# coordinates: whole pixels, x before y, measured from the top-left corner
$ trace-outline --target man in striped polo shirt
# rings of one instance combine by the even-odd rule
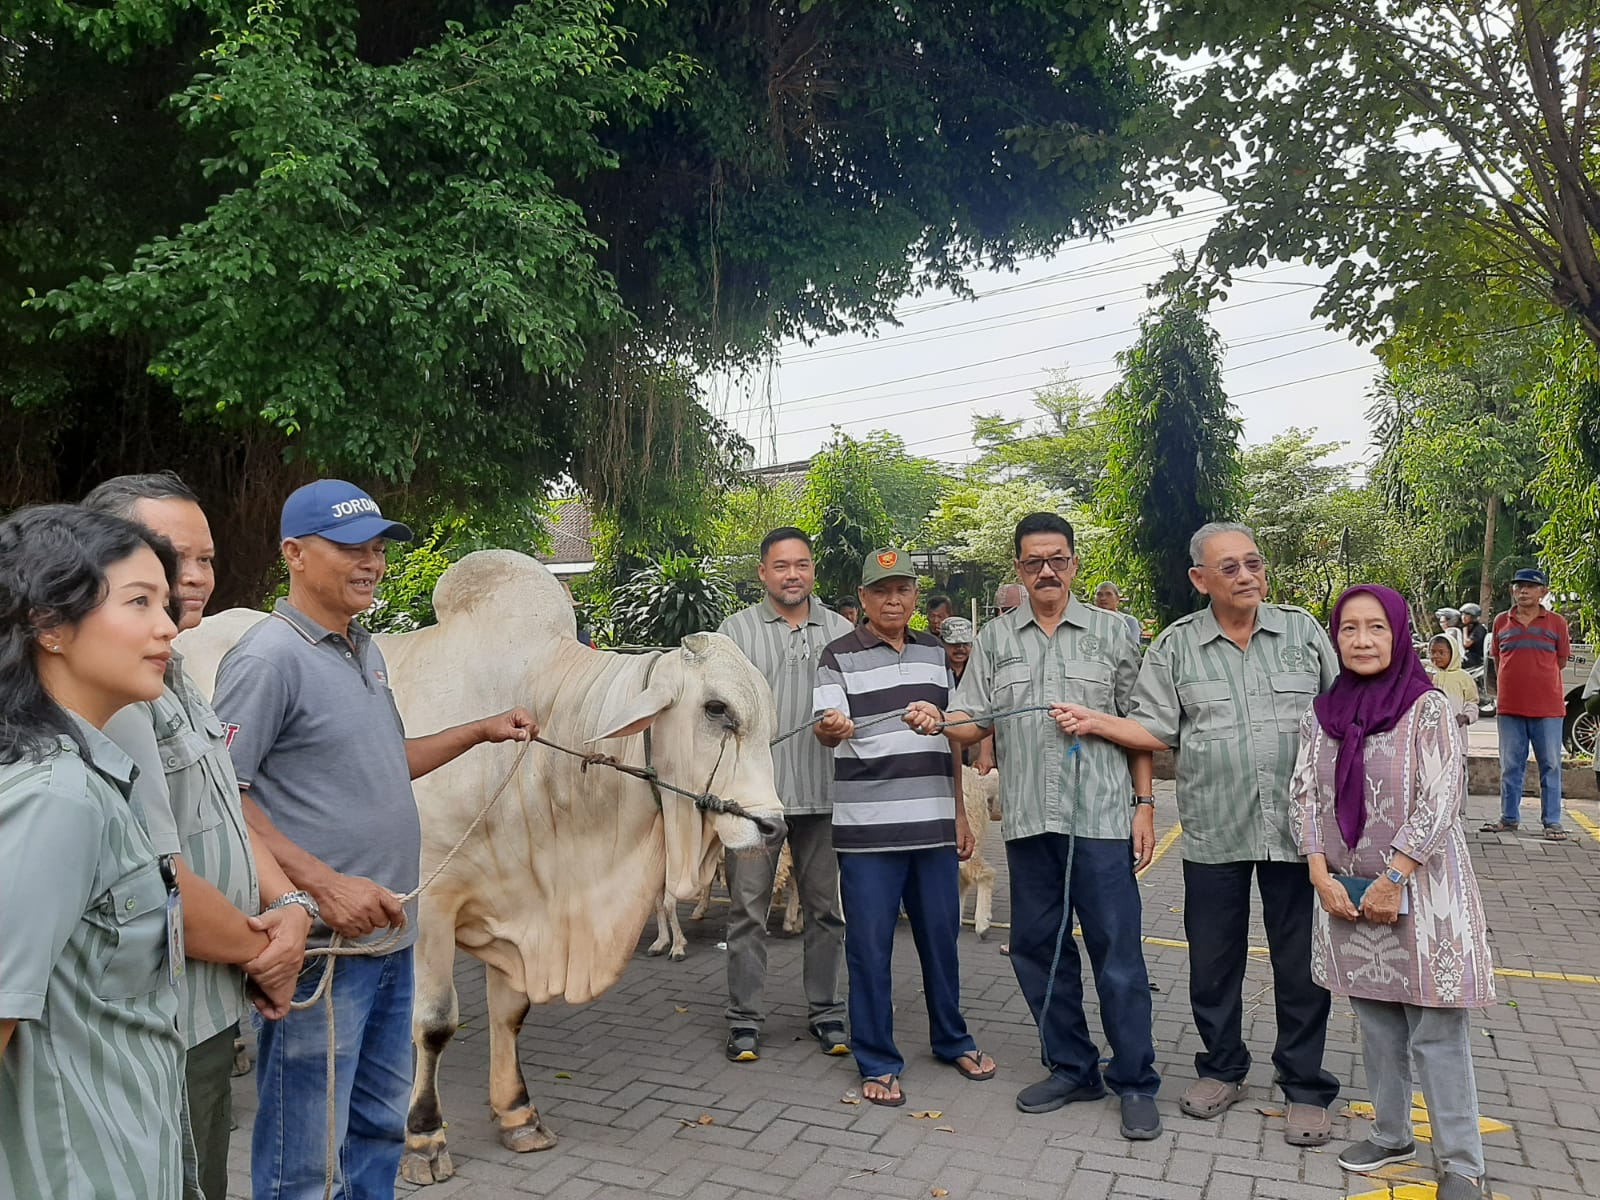
[[[1141,899],[1134,871],[1150,862],[1155,843],[1152,756],[1099,738],[1067,736],[1049,711],[1024,711],[1004,720],[984,719],[985,714],[1076,702],[1102,711],[1126,713],[1139,671],[1138,644],[1120,613],[1082,604],[1069,591],[1079,568],[1072,525],[1054,512],[1025,515],[1014,532],[1015,563],[1029,602],[984,626],[949,719],[980,721],[951,728],[955,743],[975,743],[994,732],[1011,894],[1011,965],[1040,1030],[1041,1052],[1051,1074],[1021,1090],[1015,1102],[1023,1113],[1043,1113],[1105,1096],[1107,1084],[1119,1097],[1121,1135],[1131,1140],[1151,1140],[1163,1130],[1155,1101],[1160,1079],[1154,1065],[1151,992],[1142,950]],[[1070,913],[1081,925],[1100,1001],[1101,1024],[1113,1055],[1102,1078],[1100,1053],[1085,1019],[1079,950],[1067,924]],[[920,705],[907,717],[931,733],[939,714]]]
[[[945,738],[924,736],[910,728],[904,709],[921,700],[944,710],[952,681],[943,647],[936,637],[907,628],[917,604],[916,574],[905,552],[887,548],[866,557],[860,591],[867,624],[829,644],[817,669],[814,696],[817,740],[834,750],[833,835],[848,933],[845,950],[850,974],[849,1006],[853,1047],[862,1079],[862,1097],[873,1104],[896,1106],[905,1102],[898,1080],[905,1063],[893,1040],[891,957],[899,910],[903,903],[920,955],[933,1054],[973,1080],[993,1077],[994,1059],[978,1050],[960,1011],[957,935],[959,931],[959,861],[972,855],[973,837],[956,793],[960,759]]]
[[[793,864],[792,881],[805,914],[803,979],[810,1032],[827,1054],[848,1054],[840,990],[845,930],[839,900],[838,870],[831,839],[830,788],[832,771],[829,752],[803,733],[773,747],[774,776],[783,806]],[[761,543],[758,573],[767,593],[764,600],[727,618],[717,631],[730,637],[768,682],[774,695],[780,731],[801,726],[811,717],[813,676],[824,646],[851,631],[851,622],[814,599],[814,563],[810,538],[797,527],[781,527],[768,533]],[[730,908],[727,937],[728,960],[727,1058],[738,1063],[758,1059],[767,953],[765,936],[781,840],[726,855]]]
[[[1561,675],[1570,656],[1570,637],[1566,619],[1541,605],[1548,589],[1548,576],[1536,567],[1516,570],[1511,585],[1513,608],[1496,616],[1493,625],[1493,653],[1497,667],[1497,723],[1500,749],[1502,814],[1498,820],[1482,826],[1483,832],[1511,832],[1519,828],[1523,786],[1530,744],[1540,771],[1541,817],[1546,839],[1561,841],[1567,836],[1561,825],[1561,744],[1566,705]]]
[[[230,1078],[240,1020],[249,1010],[245,988],[247,973],[257,982],[257,1006],[275,1018],[286,1013],[316,908],[309,895],[297,892],[268,848],[250,842],[223,727],[184,669],[182,656],[174,650],[163,695],[155,701],[127,706],[103,729],[139,766],[132,797],[158,853],[171,852],[182,896],[186,958],[181,986],[180,1031],[184,1035],[186,1096],[196,1151],[197,1177],[186,1185],[186,1198],[218,1200],[226,1194],[233,1111]],[[133,520],[171,542],[179,557],[179,630],[198,627],[214,587],[214,546],[209,525],[193,491],[175,474],[119,476],[97,486],[83,501],[83,507]]]
[[[1219,1116],[1244,1097],[1251,1056],[1243,1036],[1243,986],[1249,947],[1252,878],[1259,892],[1273,973],[1277,1036],[1272,1059],[1277,1083],[1288,1099],[1284,1137],[1291,1145],[1322,1146],[1333,1135],[1329,1111],[1340,1084],[1322,1065],[1331,997],[1311,976],[1314,889],[1290,828],[1290,784],[1299,747],[1299,721],[1318,693],[1332,686],[1339,659],[1320,623],[1303,609],[1267,602],[1267,565],[1248,526],[1219,522],[1205,525],[1192,536],[1190,581],[1210,605],[1173,622],[1156,638],[1144,660],[1126,718],[1076,705],[1065,706],[1064,732],[1105,738],[1135,750],[1174,749],[1185,895],[1184,914],[1189,946],[1191,1010],[1204,1047],[1194,1060],[1199,1078],[1179,1098],[1183,1113],[1206,1120]]]

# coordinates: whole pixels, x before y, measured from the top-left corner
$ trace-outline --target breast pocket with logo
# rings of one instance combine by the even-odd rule
[[[1064,687],[1066,701],[1104,712],[1115,712],[1115,699],[1113,685],[1113,672],[1110,666],[1104,663],[1084,661],[1074,661],[1066,664]]]
[[[1185,740],[1200,742],[1211,741],[1232,735],[1237,728],[1236,713],[1231,685],[1225,680],[1202,680],[1181,684],[1176,689],[1185,720],[1180,736]]]
[[[153,859],[114,882],[96,906],[97,923],[103,927],[109,943],[95,991],[103,999],[126,999],[150,994],[168,985],[165,961],[167,888]]]
[[[216,805],[209,802],[211,785],[205,760],[215,746],[225,745],[221,725],[213,720],[216,728],[206,730],[211,737],[204,736],[186,727],[158,741],[160,759],[173,807],[175,824],[180,838],[185,840],[215,827],[221,819]]]
[[[1306,709],[1318,694],[1319,677],[1315,675],[1304,673],[1279,673],[1273,675],[1270,680],[1277,728],[1280,732],[1297,733]]]

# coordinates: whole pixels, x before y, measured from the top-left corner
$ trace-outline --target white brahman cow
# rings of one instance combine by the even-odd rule
[[[693,898],[714,871],[718,841],[737,849],[755,844],[760,832],[748,818],[700,813],[692,800],[664,791],[658,799],[647,783],[535,744],[504,794],[420,901],[413,1028],[417,1059],[402,1174],[413,1183],[439,1182],[453,1175],[437,1086],[439,1058],[459,1023],[452,964],[459,945],[486,966],[490,1033],[490,1100],[502,1144],[515,1151],[545,1150],[556,1143],[529,1096],[517,1057],[516,1038],[531,1003],[590,1001],[617,982],[662,894]],[[472,714],[525,705],[550,741],[643,766],[647,727],[658,777],[694,792],[711,791],[767,821],[782,821],[769,746],[775,722],[770,689],[731,640],[716,634],[691,634],[679,650],[642,656],[600,652],[576,642],[572,609],[558,581],[538,562],[507,550],[470,553],[443,574],[433,594],[438,625],[380,639],[400,713],[409,731],[430,732]],[[480,746],[414,784],[423,832],[422,877],[426,881],[511,769],[518,745]],[[183,638],[180,647],[196,682],[209,687],[221,656],[250,624],[246,616],[223,612]]]

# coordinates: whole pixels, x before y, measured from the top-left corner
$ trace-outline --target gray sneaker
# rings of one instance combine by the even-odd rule
[[[1375,1171],[1385,1166],[1413,1159],[1415,1154],[1415,1142],[1396,1148],[1385,1147],[1369,1139],[1346,1147],[1340,1154],[1337,1161],[1342,1168],[1351,1172],[1364,1173]]]

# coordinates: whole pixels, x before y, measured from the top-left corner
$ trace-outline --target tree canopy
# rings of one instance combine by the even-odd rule
[[[1116,559],[1144,577],[1158,622],[1165,623],[1194,608],[1194,595],[1187,576],[1189,536],[1203,524],[1232,516],[1241,498],[1239,452],[1241,426],[1221,386],[1221,341],[1205,320],[1201,303],[1193,294],[1182,293],[1168,297],[1156,311],[1142,320],[1136,345],[1117,356],[1125,375],[1105,399],[1113,436],[1107,468],[1096,495],[1098,513],[1109,528]]]
[[[1600,7],[1592,0],[1294,0],[1266,6],[1227,0],[1155,5],[1147,50],[1190,62],[1170,76],[1175,100],[1165,175],[1171,186],[1204,188],[1227,203],[1202,252],[1201,265],[1226,280],[1240,267],[1296,258],[1335,270],[1319,310],[1367,339],[1407,322],[1459,323],[1462,293],[1494,286],[1569,313],[1600,344],[1600,156],[1597,35]],[[1499,321],[1532,319],[1501,306]]]
[[[882,322],[900,297],[978,264],[1005,264],[1109,224],[1146,98],[1117,27],[1118,3],[899,6],[887,0],[515,4],[507,0],[126,0],[111,4],[17,0],[0,42],[0,430],[17,447],[0,482],[4,503],[77,495],[108,473],[173,466],[191,477],[229,535],[230,557],[261,541],[283,491],[316,472],[345,472],[364,483],[480,502],[570,476],[609,508],[661,466],[687,460],[657,405],[682,373],[763,353],[783,337]],[[1017,136],[1020,128],[1075,130],[1074,150],[1043,163]],[[668,452],[639,461],[632,431],[654,429]]]

